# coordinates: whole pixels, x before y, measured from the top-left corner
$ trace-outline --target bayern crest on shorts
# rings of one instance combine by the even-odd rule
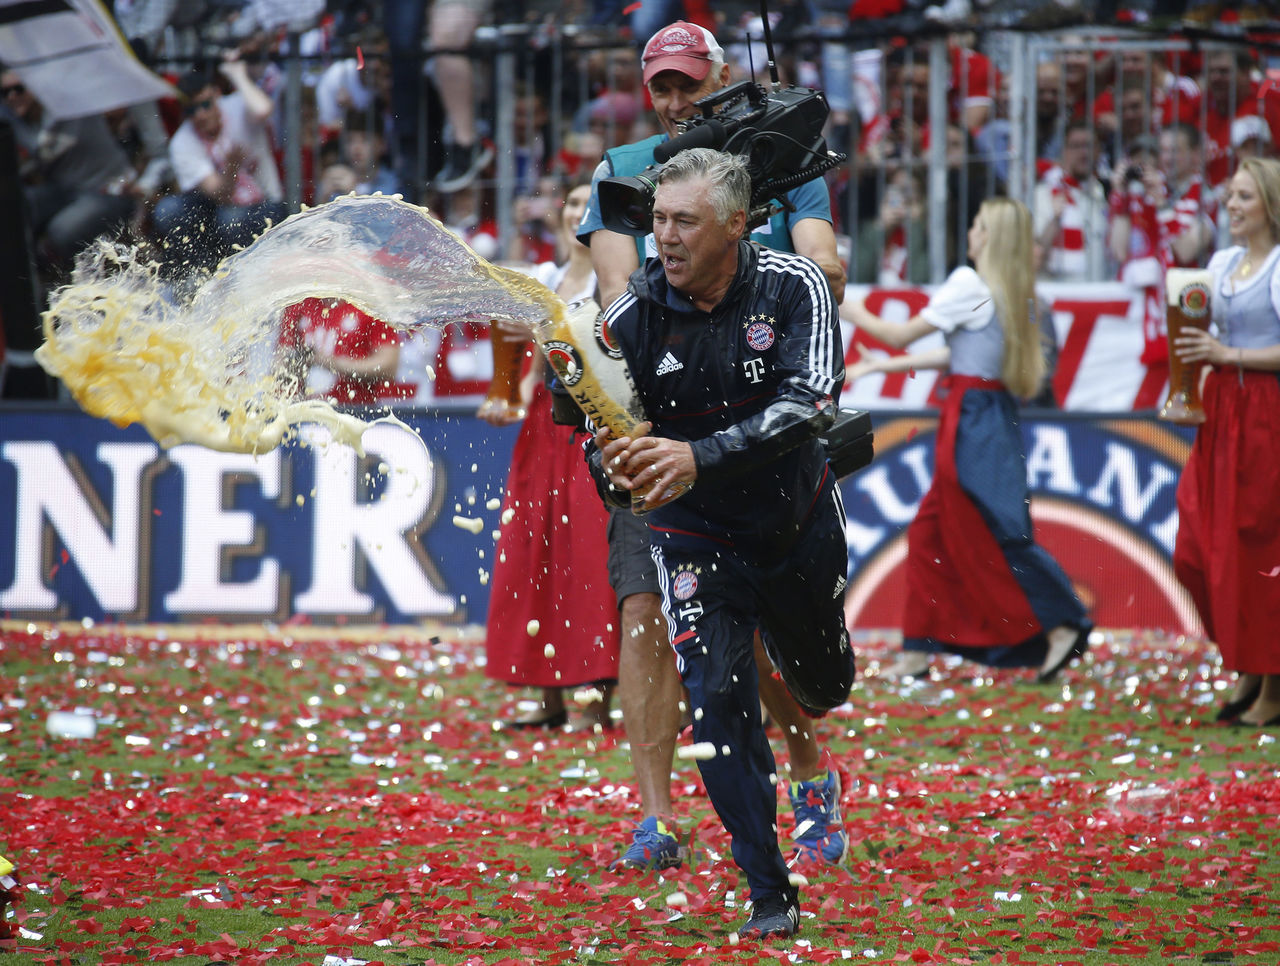
[[[766,351],[774,344],[775,338],[774,328],[766,322],[758,321],[750,324],[747,329],[746,338],[748,345],[754,350],[758,352]]]
[[[698,578],[692,570],[681,570],[675,574],[672,586],[673,596],[678,600],[688,600],[696,593],[698,586]]]

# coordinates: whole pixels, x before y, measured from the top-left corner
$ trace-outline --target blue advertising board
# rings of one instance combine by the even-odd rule
[[[192,445],[163,450],[139,427],[121,429],[71,408],[51,406],[0,409],[0,614],[7,617],[141,621],[282,621],[302,614],[317,621],[483,623],[504,485],[516,429],[496,429],[476,419],[471,408],[399,411],[406,427],[381,423],[365,434],[365,456],[330,442],[320,427],[304,426],[302,442],[254,456],[220,453]],[[1199,622],[1173,577],[1169,561],[1177,525],[1174,492],[1191,433],[1145,416],[1028,412],[1023,420],[1037,537],[1060,559],[1098,623],[1108,626],[1154,626],[1195,633]],[[905,530],[932,478],[934,413],[875,413],[876,456],[871,466],[843,481],[850,553],[847,607],[851,627],[900,626]]]
[[[412,432],[392,424],[377,424],[364,436],[365,456],[330,442],[322,429],[306,425],[302,442],[254,456],[220,453],[193,445],[163,450],[139,427],[120,428],[72,409],[0,410],[0,613],[11,616],[169,621],[207,619],[282,620],[296,614],[360,621],[482,621],[488,596],[485,586],[514,430],[493,428],[463,411],[415,411],[400,414]]]

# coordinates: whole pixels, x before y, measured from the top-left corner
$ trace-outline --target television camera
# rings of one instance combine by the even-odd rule
[[[656,163],[635,176],[603,178],[598,187],[602,221],[608,229],[623,234],[642,236],[652,232],[652,207],[660,166],[685,148],[706,147],[744,156],[751,177],[752,191],[747,228],[757,228],[786,205],[785,193],[844,162],[848,156],[828,151],[822,131],[830,110],[821,91],[794,86],[767,88],[753,81],[742,81],[710,94],[695,103],[702,113],[681,123],[681,133],[654,149]]]

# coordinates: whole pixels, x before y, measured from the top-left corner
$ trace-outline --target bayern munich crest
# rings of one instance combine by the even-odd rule
[[[566,342],[553,340],[544,343],[544,352],[553,369],[566,386],[573,387],[581,380],[583,373],[583,368],[578,351],[574,346]]]
[[[1209,288],[1206,283],[1198,281],[1187,285],[1180,290],[1178,297],[1179,306],[1186,317],[1196,319],[1204,317],[1208,311],[1210,294]]]
[[[603,312],[599,312],[595,321],[594,332],[597,343],[609,358],[619,360],[623,358],[623,353],[613,336],[607,320]]]
[[[698,584],[698,579],[694,571],[682,570],[675,575],[672,587],[674,597],[678,600],[688,600],[697,592]]]
[[[746,334],[747,344],[755,351],[762,352],[768,349],[775,343],[775,331],[767,321],[756,321],[749,324]]]

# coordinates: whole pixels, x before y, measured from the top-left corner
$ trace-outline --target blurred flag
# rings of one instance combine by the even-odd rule
[[[56,120],[92,115],[128,105],[174,96],[173,88],[139,62],[105,8],[96,0],[0,0],[0,61],[18,73],[22,81]]]

